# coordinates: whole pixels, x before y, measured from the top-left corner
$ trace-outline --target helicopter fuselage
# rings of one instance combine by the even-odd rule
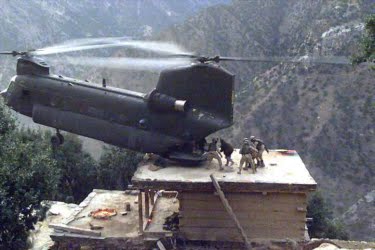
[[[114,145],[142,152],[153,153],[168,157],[175,152],[192,153],[194,144],[202,140],[208,135],[222,128],[229,127],[232,123],[232,119],[226,114],[219,114],[214,110],[199,104],[195,105],[194,98],[188,95],[173,96],[162,90],[164,82],[159,81],[160,89],[157,88],[148,94],[139,93],[118,88],[109,87],[69,78],[49,74],[49,70],[46,65],[31,58],[20,58],[17,67],[17,75],[13,77],[6,91],[1,92],[6,104],[16,111],[32,118],[34,122],[54,128],[63,130],[99,140]]]

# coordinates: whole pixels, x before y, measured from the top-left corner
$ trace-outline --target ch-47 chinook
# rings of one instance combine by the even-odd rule
[[[161,72],[155,89],[149,93],[142,93],[106,86],[104,80],[102,84],[95,84],[79,80],[51,74],[49,65],[35,56],[80,50],[108,47],[117,47],[108,43],[94,44],[90,43],[77,46],[64,45],[55,47],[51,50],[45,49],[22,52],[13,51],[0,53],[17,56],[17,75],[12,78],[8,87],[0,93],[6,104],[15,111],[32,118],[34,122],[51,127],[56,129],[57,133],[51,140],[55,145],[63,142],[63,136],[57,131],[62,130],[102,141],[114,145],[145,153],[153,153],[168,159],[179,161],[183,163],[198,163],[205,160],[204,153],[204,143],[207,136],[217,131],[231,126],[233,122],[234,75],[218,65],[219,61],[279,61],[279,59],[219,57],[206,57],[189,54],[182,54],[170,55],[155,63],[163,63],[174,58],[182,58],[182,64],[169,66]],[[121,58],[112,58],[112,60],[121,60]]]

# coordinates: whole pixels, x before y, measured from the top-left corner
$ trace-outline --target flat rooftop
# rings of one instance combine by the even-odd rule
[[[135,202],[138,196],[138,191],[131,191],[131,193],[127,193],[124,191],[106,190],[94,189],[88,196],[75,210],[70,216],[61,221],[61,224],[78,228],[90,230],[90,223],[94,225],[103,227],[101,230],[96,230],[102,234],[97,238],[116,237],[125,238],[138,237],[138,206]],[[90,216],[90,212],[98,209],[102,209],[104,208],[109,208],[116,209],[117,215],[106,220],[95,219]],[[125,203],[129,202],[132,210],[126,215],[122,217],[121,212],[125,212]],[[60,235],[64,237],[64,234]]]
[[[258,171],[254,174],[251,169],[242,171],[242,174],[238,174],[239,164],[241,157],[237,148],[231,156],[235,163],[231,168],[226,167],[223,171],[219,171],[219,166],[215,158],[209,167],[207,162],[199,166],[193,166],[185,167],[171,164],[164,168],[156,170],[152,162],[147,162],[140,165],[134,175],[132,182],[134,186],[140,189],[145,189],[187,191],[214,191],[210,177],[211,173],[215,176],[224,191],[238,192],[269,191],[302,192],[314,191],[317,185],[315,181],[311,176],[297,152],[293,150],[270,150],[269,154],[266,151],[263,155],[265,167],[256,169]],[[227,163],[224,157],[222,158],[223,164]]]
[[[84,245],[107,246],[113,246],[109,249],[117,249],[118,244],[125,249],[143,249],[144,240],[139,230],[138,196],[139,190],[125,190],[127,191],[94,189],[80,205],[75,205],[74,209],[67,214],[61,219],[55,222],[61,225],[77,229],[90,230],[90,224],[101,227],[100,229],[92,230],[101,234],[97,236],[89,236],[79,232],[62,231],[58,229],[49,229],[48,232],[53,240],[62,243],[80,242]],[[172,197],[165,196],[163,192],[159,195],[155,196],[155,206],[152,206],[152,216],[150,220],[144,217],[143,218],[144,223],[143,227],[145,236],[149,238],[153,239],[157,236],[162,237],[173,232],[163,229],[163,225],[167,217],[178,211],[178,200]],[[106,208],[116,209],[117,215],[105,220],[97,219],[90,216],[91,211]],[[121,214],[125,211],[125,203],[130,203],[131,211],[124,215]]]

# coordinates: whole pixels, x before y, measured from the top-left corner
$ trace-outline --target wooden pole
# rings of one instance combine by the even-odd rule
[[[149,204],[150,206],[149,199],[149,192],[147,189],[145,192],[145,218],[148,219],[149,217]]]
[[[142,196],[142,191],[139,191],[138,196],[138,206],[139,222],[139,229],[140,233],[143,233],[143,210],[142,199],[143,201]]]
[[[149,192],[150,195],[150,199],[152,207],[154,204],[155,191],[151,190],[150,189],[150,194]]]
[[[249,250],[251,250],[251,245],[249,240],[245,232],[237,218],[223,192],[219,184],[213,175],[212,173],[210,176],[210,177],[214,186],[216,190],[219,195],[221,201],[224,206],[224,207],[231,218],[234,221],[237,228],[239,232],[244,240],[246,247]]]
[[[48,227],[51,228],[67,232],[74,233],[91,236],[101,236],[101,232],[99,232],[91,230],[74,227],[65,225],[66,224],[49,224]]]

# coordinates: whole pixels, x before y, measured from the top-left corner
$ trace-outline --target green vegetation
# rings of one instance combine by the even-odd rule
[[[43,215],[44,208],[40,201],[48,199],[79,203],[95,188],[116,189],[125,189],[141,158],[139,154],[126,150],[113,147],[105,149],[104,153],[99,163],[95,162],[91,156],[82,150],[82,145],[76,135],[64,134],[65,140],[64,144],[54,150],[50,147],[50,132],[18,129],[13,118],[0,100],[0,249],[27,249],[26,240],[28,232]]]
[[[97,188],[116,189],[122,190],[127,188],[128,184],[129,184],[138,164],[142,159],[142,155],[138,153],[124,149],[115,147],[111,147],[109,148],[104,148],[104,153],[101,158],[97,170],[97,175],[98,183]]]
[[[348,234],[342,224],[333,220],[333,214],[331,209],[327,202],[323,197],[320,192],[316,192],[310,197],[307,210],[307,217],[314,219],[310,226],[308,226],[309,235],[313,238],[326,238],[335,239],[348,240],[349,238]]]
[[[0,190],[0,248],[15,249],[22,249],[26,247],[27,231],[33,228],[34,223],[37,221],[40,215],[36,213],[41,207],[39,202],[43,199],[52,197],[56,194],[59,172],[56,166],[56,162],[50,157],[51,151],[49,146],[44,139],[39,133],[16,129],[14,121],[4,106],[0,102]]]
[[[365,25],[365,35],[362,40],[361,43],[361,54],[354,57],[352,60],[354,64],[358,64],[362,62],[371,61],[375,61],[375,14],[371,14],[366,20]],[[375,71],[375,67],[371,67],[374,69]]]
[[[56,166],[60,173],[59,180],[59,193],[55,199],[67,202],[81,202],[87,195],[96,185],[97,168],[96,163],[90,155],[82,150],[82,144],[76,135],[68,134],[64,134],[64,143],[55,150],[51,156],[57,162]],[[46,140],[50,138],[49,132]]]

